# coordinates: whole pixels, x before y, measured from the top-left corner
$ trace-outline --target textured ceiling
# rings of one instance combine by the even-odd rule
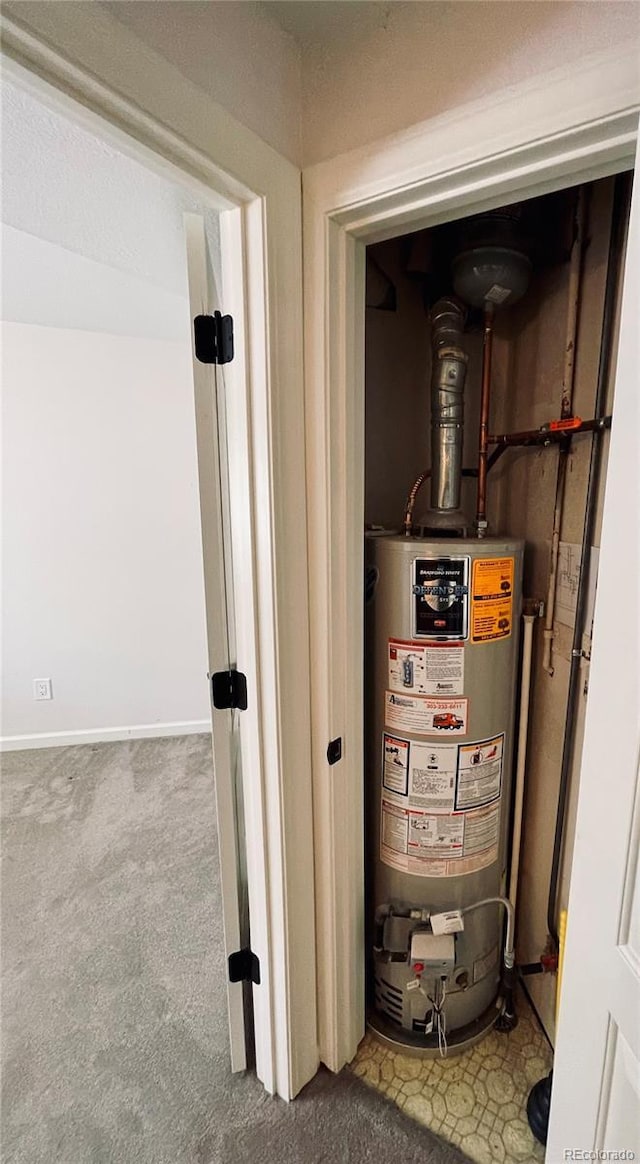
[[[313,45],[330,49],[332,45],[355,33],[363,35],[385,25],[390,8],[405,7],[401,0],[359,0],[263,0],[262,5],[284,30],[294,36],[303,48]]]
[[[141,297],[157,295],[159,318],[169,320],[170,305],[187,299],[185,247],[182,214],[184,210],[204,210],[194,195],[163,178],[39,101],[35,96],[5,79],[1,82],[2,112],[2,221],[9,229],[3,249],[3,318],[63,326],[91,326],[91,306],[100,304],[115,328],[135,335],[136,326],[147,330],[151,313]],[[100,278],[100,266],[127,276],[128,323],[119,305],[109,312],[110,295],[124,282],[105,273],[104,294],[86,292],[90,271],[92,283]],[[25,283],[38,278],[37,255],[44,262],[42,279],[29,300],[25,295]],[[24,266],[20,265],[20,235],[24,240]],[[55,278],[55,247],[58,251],[59,273]],[[215,214],[206,212],[210,225],[215,225]],[[37,248],[38,240],[50,246]],[[70,261],[80,256],[84,263]]]

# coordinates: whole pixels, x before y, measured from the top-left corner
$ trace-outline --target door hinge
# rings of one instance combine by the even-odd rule
[[[233,318],[229,315],[222,315],[220,311],[215,311],[213,315],[199,315],[194,318],[194,341],[196,358],[203,363],[220,365],[232,362],[234,355],[234,335]]]
[[[215,709],[233,709],[246,710],[248,705],[247,694],[247,680],[244,674],[235,670],[214,673],[211,677],[212,701]]]
[[[245,981],[260,985],[260,965],[259,958],[248,948],[244,948],[229,955],[228,962],[229,981],[233,983]]]

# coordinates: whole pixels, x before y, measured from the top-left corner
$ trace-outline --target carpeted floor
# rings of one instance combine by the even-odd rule
[[[395,1164],[462,1164],[468,1157],[414,1122],[347,1071],[336,1077],[322,1071],[292,1105],[267,1096],[253,1075],[231,1076],[228,1065],[223,952],[209,737],[192,736],[175,739],[129,742],[6,754],[2,757],[3,873],[3,1060],[2,1157],[4,1164],[313,1164]]]

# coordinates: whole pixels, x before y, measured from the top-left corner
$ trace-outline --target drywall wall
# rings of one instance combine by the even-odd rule
[[[419,474],[430,465],[430,386],[431,370],[430,325],[421,279],[418,274],[423,238],[431,233],[427,231],[412,236],[395,238],[368,247],[368,257],[392,282],[396,295],[395,311],[367,307],[365,330],[365,412],[366,442],[365,475],[365,523],[392,529],[401,527],[408,492]],[[471,390],[466,393],[463,459],[465,468],[476,466],[479,399],[472,386],[479,384],[482,350],[482,331],[477,328],[465,334],[465,347],[468,355],[467,378]],[[414,513],[417,519],[430,505],[430,494],[428,481],[417,497]],[[467,478],[462,483],[462,503],[467,512],[473,512],[473,481]]]
[[[383,311],[369,305],[365,322],[365,461],[364,518],[366,525],[381,525],[390,530],[401,527],[408,492],[419,475],[431,462],[431,331],[421,270],[429,269],[429,230],[380,242],[368,248],[368,263],[375,262],[374,286],[380,280],[379,272],[391,280],[396,297],[396,311]],[[469,387],[464,399],[463,463],[465,468],[476,467],[479,400],[474,385],[478,385],[482,366],[482,326],[476,325],[465,332],[464,341],[468,357],[467,380]],[[462,505],[465,512],[473,512],[475,483],[466,476],[462,483]],[[414,515],[417,520],[429,507],[429,485],[426,481],[415,502]],[[431,288],[427,297],[430,303],[447,289],[436,291]]]
[[[3,188],[2,192],[3,632],[1,737],[5,748],[208,729],[209,711],[190,332],[183,210],[204,212],[214,260],[218,262],[217,216],[194,197],[49,108],[6,78],[2,82]],[[34,678],[51,678],[53,700],[34,701]]]
[[[65,56],[112,82],[120,72],[118,90],[125,93],[128,85],[121,82],[133,62],[139,85],[148,98],[137,103],[162,115],[162,100],[169,95],[179,121],[178,106],[198,94],[200,106],[195,121],[215,115],[215,107],[207,109],[207,99],[217,104],[284,157],[301,165],[301,64],[299,44],[269,14],[262,5],[251,0],[231,4],[223,0],[191,0],[187,3],[165,0],[161,3],[149,3],[144,0],[120,0],[80,6],[72,0],[57,0],[54,6],[46,0],[19,0],[2,7],[4,14],[33,29],[46,41],[59,46]],[[168,63],[164,87],[156,88],[144,65],[154,56]],[[92,28],[90,53],[96,56],[90,61],[82,53],[83,30]],[[196,138],[207,131],[198,123],[190,128]]]
[[[2,324],[3,466],[2,493],[3,561],[2,735],[5,746],[39,746],[43,743],[73,742],[133,735],[207,729],[209,715],[190,347],[186,318],[184,339],[172,341],[16,323]],[[54,697],[50,702],[33,700],[33,678],[51,677]]]
[[[268,6],[246,0],[241,3],[191,0],[188,4],[166,0],[160,5],[138,0],[118,0],[102,4],[103,8],[174,65],[206,94],[291,161],[301,165],[301,56],[298,42],[269,17]]]
[[[0,83],[2,152],[2,222],[37,239],[48,241],[62,249],[139,279],[158,291],[185,301],[187,295],[183,211],[203,211],[202,199],[195,193],[157,173],[66,116],[48,107],[38,96],[4,75]],[[207,215],[214,260],[218,255],[217,216],[212,212]],[[5,266],[5,294],[13,295],[18,281]],[[73,327],[78,321],[71,315],[67,323]],[[174,320],[179,318],[179,308],[173,307]],[[51,305],[59,312],[61,306],[52,299]],[[100,316],[95,313],[93,326],[98,326]],[[64,261],[58,251],[57,262]]]
[[[316,3],[312,0],[256,3],[252,0],[149,4],[144,0],[119,0],[80,6],[70,0],[57,0],[56,5],[30,0],[6,0],[2,10],[174,128],[190,141],[205,142],[207,99],[212,100],[294,164],[306,167],[456,109],[501,90],[508,101],[510,87],[557,69],[569,70],[590,55],[629,47],[640,38],[639,5],[616,0],[605,3],[528,0],[511,4],[482,0],[357,3]],[[158,82],[158,65],[162,63],[165,85]]]
[[[430,2],[335,5],[347,10],[335,24],[335,35],[325,20],[320,31],[314,26],[313,15],[302,12],[298,28],[303,44],[303,154],[305,167],[452,110],[502,89],[507,97],[509,87],[557,68],[567,69],[588,55],[640,40],[640,7],[634,3],[548,2],[544,0],[525,0],[519,3],[496,3],[489,0]],[[314,4],[289,5],[285,8],[314,9]],[[360,20],[359,8],[367,8],[367,20]]]
[[[176,107],[169,117],[162,113],[163,98],[141,72],[138,84],[146,99],[138,102],[172,123],[182,118],[177,105],[184,106],[198,93],[219,105],[290,161],[307,166],[369,143],[502,90],[508,99],[509,87],[556,69],[567,69],[591,54],[625,48],[640,38],[640,9],[636,4],[615,0],[605,3],[529,0],[508,4],[484,0],[378,3],[253,2],[229,3],[222,1],[150,4],[143,0],[119,0],[94,4],[81,14],[73,0],[60,0],[54,5],[28,0],[6,1],[4,12],[37,31],[76,60],[78,42],[73,30],[93,25],[94,34],[87,66],[128,93],[127,61],[151,62],[150,52],[168,63],[167,88]],[[186,137],[201,135],[198,123]]]
[[[428,322],[423,305],[420,284],[408,277],[404,269],[402,240],[395,239],[369,249],[379,267],[393,283],[396,293],[396,311],[388,311],[367,307],[365,331],[365,368],[366,388],[365,411],[366,438],[365,487],[365,524],[394,528],[400,526],[405,497],[415,478],[427,464],[429,437],[428,395],[430,359]]]

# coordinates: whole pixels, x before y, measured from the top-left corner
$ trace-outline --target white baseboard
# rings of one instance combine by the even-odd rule
[[[201,733],[211,733],[211,723],[209,719],[174,723],[145,724],[120,727],[110,727],[51,733],[36,733],[27,735],[0,737],[0,752],[8,751],[79,745],[133,739],[159,738]]]

